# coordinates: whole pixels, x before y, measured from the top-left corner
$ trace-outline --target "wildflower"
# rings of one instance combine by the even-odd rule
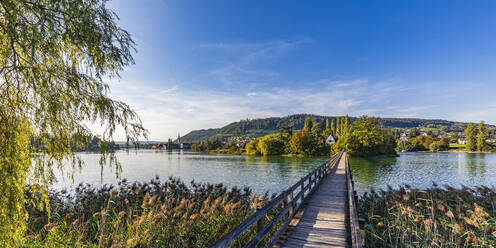
[[[122,217],[126,215],[126,212],[125,211],[121,211],[118,213],[119,217]]]
[[[451,210],[449,210],[445,213],[446,215],[446,216],[450,218],[454,218],[454,215]]]
[[[100,216],[101,214],[101,212],[95,212],[93,215],[94,218],[96,218]]]

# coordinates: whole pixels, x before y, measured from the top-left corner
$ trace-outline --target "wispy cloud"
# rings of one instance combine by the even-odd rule
[[[424,117],[432,112],[433,106],[419,104],[415,106],[389,105],[389,100],[396,97],[395,93],[403,88],[392,84],[381,82],[371,82],[365,78],[346,81],[339,81],[321,80],[312,87],[290,88],[273,88],[259,92],[249,91],[235,93],[231,92],[184,89],[177,86],[166,88],[154,88],[135,83],[123,82],[111,85],[112,95],[127,102],[137,110],[145,125],[151,132],[151,139],[162,140],[177,136],[178,132],[184,134],[192,130],[206,128],[219,127],[240,119],[279,116],[300,113],[310,113],[326,115],[342,115],[349,114],[354,116],[369,115],[404,117]]]
[[[297,49],[303,44],[311,42],[311,39],[301,39],[299,40],[276,40],[264,42],[257,42],[247,43],[243,42],[237,43],[203,43],[193,48],[200,52],[210,53],[216,60],[215,66],[208,71],[208,75],[212,76],[211,80],[220,82],[227,89],[253,84],[255,82],[258,84],[274,80],[279,76],[279,72],[275,70],[271,70],[271,64],[277,62],[286,55]]]

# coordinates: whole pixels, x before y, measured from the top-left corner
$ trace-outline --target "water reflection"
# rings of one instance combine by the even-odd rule
[[[432,186],[433,182],[439,185],[449,185],[453,187],[459,187],[463,185],[471,186],[484,185],[492,187],[496,186],[496,154],[447,153],[401,153],[401,156],[396,158],[370,159],[352,158],[350,161],[352,168],[358,191],[362,193],[373,188],[382,189],[390,185],[394,187],[405,184],[420,188],[426,188]]]
[[[280,192],[296,182],[327,159],[325,158],[308,158],[269,156],[265,157],[257,156],[220,155],[199,154],[190,152],[142,150],[138,151],[120,151],[115,154],[122,165],[121,178],[126,178],[131,181],[147,181],[152,179],[157,175],[164,180],[170,176],[180,177],[185,182],[192,181],[210,183],[222,183],[231,187],[235,186],[240,187],[248,186],[256,192],[261,193],[268,191],[272,193]],[[396,187],[405,184],[420,188],[431,187],[433,182],[439,185],[449,185],[457,188],[462,184],[469,186],[483,185],[496,186],[496,154],[436,153],[401,153],[401,157],[393,158],[377,158],[373,159],[351,158],[352,171],[356,182],[357,190],[362,193],[372,188],[382,189],[389,185]],[[117,183],[115,167],[100,167],[99,163],[100,155],[91,153],[79,154],[86,164],[82,169],[74,168],[74,181],[64,180],[58,174],[59,182],[52,187],[62,188],[83,182],[94,184],[109,183]],[[71,170],[70,164],[66,170]]]
[[[194,181],[208,183],[222,183],[231,187],[235,186],[240,187],[248,186],[256,192],[261,193],[268,191],[272,193],[278,193],[290,186],[326,160],[326,158],[306,158],[271,156],[266,157],[256,156],[214,155],[177,151],[138,150],[140,151],[120,151],[115,154],[122,167],[122,173],[121,178],[125,178],[131,181],[148,181],[157,176],[164,180],[170,176],[179,177],[186,182]],[[98,164],[99,154],[83,153],[78,155],[87,163],[80,171],[74,171],[74,181],[64,180],[58,175],[61,180],[52,187],[56,188],[65,188],[83,182],[93,184],[111,183],[116,184],[119,180],[109,166],[100,167]]]

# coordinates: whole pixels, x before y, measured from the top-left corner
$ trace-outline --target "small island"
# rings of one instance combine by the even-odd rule
[[[406,119],[396,118],[360,117],[359,118],[346,116],[328,117],[301,114],[279,118],[275,117],[262,119],[248,120],[232,123],[224,128],[193,131],[177,140],[193,141],[190,149],[195,152],[201,152],[242,155],[256,155],[267,156],[271,155],[294,156],[326,156],[346,148],[351,156],[369,157],[374,156],[396,156],[398,152],[477,152],[488,153],[496,151],[496,126],[488,125],[482,121],[477,125],[473,123],[464,123],[439,120]],[[332,146],[326,141],[330,136],[336,141]]]

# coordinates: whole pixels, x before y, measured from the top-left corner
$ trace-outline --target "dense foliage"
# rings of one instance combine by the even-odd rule
[[[328,155],[330,147],[325,141],[327,137],[326,134],[331,131],[324,129],[326,121],[323,119],[314,124],[309,117],[305,122],[304,129],[293,132],[292,128],[285,125],[282,126],[276,134],[272,134],[253,140],[246,145],[246,153],[249,155],[276,155],[289,154],[305,156],[321,156]]]
[[[82,0],[35,1],[21,0],[2,0],[0,4],[0,84],[0,156],[0,247],[11,247],[22,241],[26,216],[24,195],[20,193],[30,174],[30,182],[46,185],[53,179],[53,169],[68,160],[72,161],[74,166],[80,165],[74,153],[73,147],[85,147],[91,140],[92,132],[86,125],[90,123],[99,123],[105,131],[99,137],[104,141],[111,141],[117,127],[122,126],[128,139],[134,140],[145,133],[136,114],[123,102],[112,100],[108,95],[108,86],[103,80],[117,76],[122,69],[133,62],[132,54],[134,43],[129,34],[116,24],[117,17],[115,13],[107,8],[105,0],[86,1]],[[33,187],[31,192],[42,197],[29,202],[41,207],[47,205],[45,187]],[[34,151],[30,150],[29,137],[35,137],[45,147],[35,156],[31,156]]]
[[[198,130],[193,131],[180,138],[185,142],[197,142],[207,140],[211,138],[223,138],[235,136],[244,136],[259,137],[274,133],[284,125],[291,126],[295,130],[303,129],[305,121],[309,117],[313,123],[318,122],[323,119],[327,119],[336,125],[339,117],[335,116],[322,116],[306,114],[299,114],[283,117],[276,117],[240,120],[240,121],[231,123],[221,128],[214,129]],[[390,128],[411,129],[423,126],[424,127],[435,128],[446,131],[453,131],[457,132],[462,131],[466,128],[467,123],[463,123],[443,120],[436,120],[409,118],[380,118],[381,127]],[[349,117],[350,122],[353,122],[358,118],[354,117]],[[494,128],[494,126],[485,125],[488,127]]]
[[[365,193],[360,199],[358,206],[359,217],[364,218],[365,243],[367,247],[496,247],[496,193],[493,189],[482,186],[472,189],[464,187],[460,189],[449,188],[443,189],[435,187],[425,190],[411,189],[408,185],[397,189],[389,189],[385,191]]]
[[[395,149],[396,147],[396,141],[391,131],[380,127],[379,124],[380,118],[368,117],[364,116],[359,118],[351,125],[346,122],[346,120],[342,126],[341,135],[336,143],[332,147],[332,152],[334,153],[347,148],[347,152],[352,156],[365,156],[363,157],[382,155],[396,155]]]
[[[46,212],[40,212],[36,209],[30,209],[30,213],[28,235],[23,246],[28,247],[140,247],[206,247],[240,223],[265,203],[268,199],[266,195],[261,198],[252,194],[248,188],[241,190],[234,188],[229,190],[221,184],[216,185],[191,183],[189,187],[177,179],[171,178],[167,181],[161,183],[158,178],[147,183],[134,183],[130,184],[125,181],[117,187],[107,186],[96,188],[89,185],[79,185],[74,193],[66,192],[54,192],[50,194],[52,205],[52,215],[48,216]],[[243,235],[232,247],[238,247],[256,232],[253,230]]]

